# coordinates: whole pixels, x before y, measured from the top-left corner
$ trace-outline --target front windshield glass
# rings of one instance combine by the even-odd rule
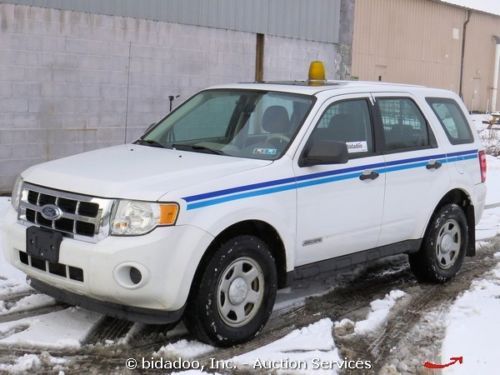
[[[273,160],[278,158],[284,153],[306,116],[314,102],[314,98],[310,96],[277,92],[242,90],[207,90],[197,94],[169,115],[141,139],[138,143],[152,146],[241,157]]]

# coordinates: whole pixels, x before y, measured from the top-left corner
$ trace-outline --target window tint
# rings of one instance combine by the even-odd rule
[[[194,96],[177,108],[144,136],[141,141],[153,141],[164,147],[194,152],[206,152],[238,157],[273,160],[278,158],[285,152],[310,110],[315,101],[314,96],[287,93],[250,90],[205,90]]]
[[[377,98],[377,102],[379,107],[382,120],[385,142],[385,147],[388,151],[417,149],[429,146],[429,130],[425,119],[415,103],[410,98]]]
[[[452,144],[471,143],[474,141],[467,121],[462,111],[458,105],[453,99],[439,98],[427,98],[427,100],[440,122],[446,133],[448,138]]]
[[[373,152],[373,143],[372,130],[369,107],[366,99],[357,99],[344,101],[333,104],[326,109],[313,132],[311,137],[315,137],[334,141],[346,142],[350,154],[361,155]]]
[[[196,139],[224,137],[230,120],[240,96],[236,93],[226,93],[223,95],[215,96],[207,100],[194,108],[190,113],[186,114],[183,118],[179,119],[174,131],[175,141],[182,141]]]

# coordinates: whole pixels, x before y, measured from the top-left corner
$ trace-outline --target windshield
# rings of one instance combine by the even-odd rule
[[[140,140],[136,142],[146,145],[198,152],[203,152],[240,157],[273,160],[279,158],[286,150],[305,118],[314,102],[314,97],[302,95],[276,92],[241,90],[206,90],[194,96],[164,119]]]

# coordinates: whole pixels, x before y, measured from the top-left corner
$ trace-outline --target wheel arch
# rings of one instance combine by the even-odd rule
[[[259,220],[245,220],[233,224],[221,231],[212,241],[203,255],[197,267],[191,287],[197,285],[204,269],[219,246],[226,241],[231,238],[238,235],[253,235],[259,238],[267,244],[275,260],[278,279],[278,288],[284,288],[287,284],[287,261],[285,245],[277,230],[267,222]]]
[[[425,233],[426,234],[432,219],[437,211],[446,204],[457,204],[462,208],[467,218],[468,234],[468,240],[466,256],[475,256],[475,217],[473,201],[472,202],[471,194],[464,189],[459,188],[455,188],[446,193],[435,206],[434,210],[428,218]]]

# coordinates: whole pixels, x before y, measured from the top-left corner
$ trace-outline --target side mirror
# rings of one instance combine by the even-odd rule
[[[345,142],[316,139],[312,138],[306,147],[299,161],[299,166],[302,167],[318,165],[339,164],[347,163],[349,158],[347,146]]]

